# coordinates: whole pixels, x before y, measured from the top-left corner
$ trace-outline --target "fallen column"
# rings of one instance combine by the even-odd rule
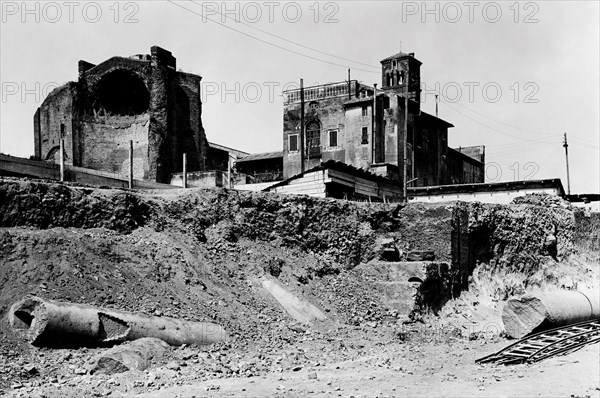
[[[145,337],[154,337],[162,340],[171,345],[194,344],[209,344],[225,341],[228,335],[221,326],[211,323],[193,322],[170,318],[161,318],[121,311],[94,307],[89,305],[66,303],[29,296],[14,304],[9,311],[9,322],[11,326],[25,336],[31,344],[38,346],[65,347],[74,346],[97,346],[139,339]]]
[[[514,338],[521,338],[543,325],[549,327],[557,327],[592,319],[600,318],[600,290],[586,292],[565,290],[535,294],[529,294],[508,300],[502,312],[502,318],[507,334]]]
[[[90,370],[90,374],[112,374],[124,372],[131,370],[137,370],[141,371],[146,369],[150,366],[153,359],[162,356],[166,353],[169,346],[164,341],[154,338],[142,338],[132,342],[128,342],[112,348],[100,354],[93,360],[93,364]]]

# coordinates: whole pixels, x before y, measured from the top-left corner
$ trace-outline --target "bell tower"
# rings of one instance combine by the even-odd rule
[[[381,85],[383,90],[393,92],[398,95],[404,96],[408,85],[408,98],[420,104],[420,67],[422,63],[414,57],[414,53],[403,53],[401,52],[386,58],[381,61],[382,69],[382,83]]]

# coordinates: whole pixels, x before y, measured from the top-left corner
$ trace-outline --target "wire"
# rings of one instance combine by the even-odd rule
[[[347,68],[348,66],[308,55],[286,48],[233,28],[223,23],[213,20],[205,15],[178,4],[172,0],[168,0],[168,2],[191,13],[245,36],[263,43],[294,54],[307,58],[332,65]],[[235,20],[245,26],[284,41],[315,52],[339,59],[366,66],[374,69],[378,69],[378,67],[358,61],[328,53],[269,32],[251,25]],[[520,140],[535,143],[555,143],[553,142],[531,140],[509,134],[479,121],[453,107],[448,101],[444,100],[443,96],[440,96],[441,100],[452,109],[473,121],[483,126],[506,136]],[[480,116],[495,122],[514,129],[530,132],[547,136],[548,134],[540,131],[522,128],[495,119],[467,107],[459,103],[454,103],[457,105]],[[594,145],[595,143],[575,136],[570,138]],[[374,74],[379,72],[358,68],[353,69]],[[204,10],[205,6],[193,0],[188,1],[192,3],[201,6]],[[232,18],[217,11],[217,13],[230,19]]]
[[[470,108],[457,102],[453,103],[471,112],[490,120],[508,127],[518,130],[530,132],[548,137],[550,134],[536,130],[528,129],[512,125],[493,118]],[[592,145],[597,146],[596,142],[575,136],[571,136],[568,140],[577,140],[584,143]],[[443,101],[447,104],[449,104],[440,93],[438,93],[439,97]],[[423,83],[427,89],[429,89],[425,83]]]
[[[556,144],[542,144],[544,145],[539,145],[534,148],[529,147],[529,148],[524,147],[518,148],[507,147],[503,148],[497,149],[493,147],[485,153],[495,154],[493,155],[502,154],[522,153],[527,152],[536,152],[540,150],[545,150],[552,147],[560,147]]]
[[[549,160],[554,156],[558,148],[555,148],[538,164],[538,167],[541,169],[547,162]]]
[[[171,0],[168,0],[168,2],[174,5],[198,16],[200,16],[210,21],[233,31],[263,43],[297,55],[332,65],[341,67],[348,68],[348,66],[314,57],[309,55],[298,52],[278,45],[236,29],[207,17],[206,16],[195,11],[182,6],[178,4]],[[363,69],[357,68],[353,69],[371,73],[375,73],[375,72]]]
[[[377,69],[377,72],[373,71],[372,73],[380,73],[379,71],[380,67],[354,60],[338,56],[337,55],[325,52],[309,46],[307,46],[297,42],[269,32],[231,17],[227,15],[215,10],[215,12],[222,16],[229,19],[233,19],[234,21],[250,28],[287,42],[312,51],[342,60],[343,60],[358,64],[372,68]],[[187,0],[193,3],[200,6],[204,9],[207,9],[204,5],[197,2],[193,0]]]
[[[448,103],[446,103],[447,106],[471,120],[487,128],[497,132],[501,134],[518,140],[527,141],[533,143],[549,143],[551,142],[540,141],[528,139],[512,135],[497,129],[477,120],[453,107],[453,106]]]
[[[540,131],[523,128],[512,125],[509,124],[498,120],[481,113],[467,107],[457,102],[454,104],[459,106],[467,110],[485,118],[495,122],[514,129],[530,132],[541,135],[548,136],[548,133],[545,133]]]

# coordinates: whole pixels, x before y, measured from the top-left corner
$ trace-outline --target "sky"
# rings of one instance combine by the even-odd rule
[[[348,68],[352,78],[366,84],[381,83],[380,60],[399,51],[412,52],[421,62],[422,110],[435,115],[435,94],[439,94],[439,116],[454,125],[448,133],[451,147],[486,145],[486,182],[560,178],[567,189],[563,134],[567,132],[571,193],[600,193],[600,60],[599,1],[538,1],[458,2],[368,1],[225,2],[189,1],[154,1],[41,2],[1,1],[0,50],[0,152],[26,158],[33,154],[33,114],[51,89],[76,79],[79,59],[97,64],[109,58],[150,52],[150,46],[158,45],[174,53],[178,69],[202,76],[203,123],[209,141],[251,153],[283,150],[283,89],[296,87],[302,77],[306,86],[346,80]]]

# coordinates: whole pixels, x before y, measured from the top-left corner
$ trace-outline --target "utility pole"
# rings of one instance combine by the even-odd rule
[[[133,142],[131,139],[129,142],[129,168],[128,181],[128,185],[129,189],[133,189]]]
[[[350,73],[350,69],[348,69],[348,98],[350,101],[351,97],[351,86]]]
[[[187,160],[186,153],[183,153],[183,157],[182,174],[182,186],[184,189],[187,188]]]
[[[304,92],[303,79],[300,79],[300,96],[301,104],[300,127],[300,145],[301,159],[300,157],[301,165],[301,172],[305,172],[305,139],[304,135],[305,125],[305,115]]]
[[[409,64],[411,60],[407,59],[406,67],[405,88],[405,105],[404,124],[403,147],[403,199],[406,204],[407,200],[407,147],[408,109],[408,105],[409,83],[410,80],[409,75]]]
[[[563,146],[565,149],[566,164],[567,180],[567,194],[569,195],[571,194],[570,187],[570,179],[569,168],[568,151],[567,134],[565,131],[564,136]]]
[[[237,158],[233,156],[230,154],[228,154],[228,171],[227,175],[228,181],[228,188],[231,189],[233,187],[231,179],[231,174],[232,168],[234,163]]]
[[[64,140],[62,137],[60,140],[60,144],[59,148],[60,152],[60,158],[59,156],[60,162],[59,168],[60,172],[60,181],[64,183],[65,178],[65,174],[64,149]]]
[[[373,83],[374,89],[373,109],[372,116],[372,138],[371,142],[372,150],[372,163],[377,163],[376,154],[376,142],[375,144],[376,137],[377,123],[376,114],[377,114],[376,110],[377,84],[375,83],[374,85]]]

